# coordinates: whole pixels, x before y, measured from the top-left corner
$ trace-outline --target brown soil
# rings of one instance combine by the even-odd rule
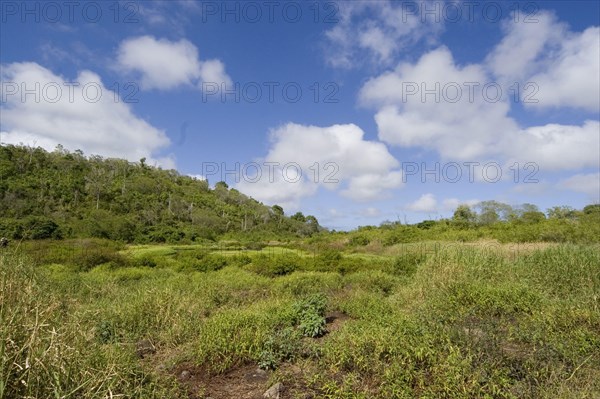
[[[248,364],[235,367],[221,374],[215,375],[208,372],[205,368],[196,366],[190,363],[180,363],[171,372],[187,391],[190,399],[263,399],[263,394],[275,381],[270,381],[273,372],[260,370],[255,364]],[[314,398],[319,396],[305,385],[303,372],[296,364],[282,364],[277,373],[284,387],[279,399],[285,399],[296,397]],[[338,330],[349,317],[345,314],[340,312],[333,312],[326,315],[326,322],[327,334],[317,340],[325,339],[329,334]]]
[[[182,385],[186,387],[190,398],[197,399],[211,398],[212,399],[229,399],[233,398],[246,399],[263,399],[263,394],[269,387],[269,379],[270,373],[265,371],[259,370],[256,365],[246,365],[233,368],[219,375],[212,375],[201,368],[188,364],[180,364],[174,371],[175,376]],[[282,394],[281,399],[286,398]]]
[[[334,332],[340,329],[346,320],[347,320],[351,317],[341,312],[332,312],[326,315],[326,328],[329,333]]]

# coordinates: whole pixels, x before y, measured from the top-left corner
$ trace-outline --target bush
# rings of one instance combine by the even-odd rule
[[[367,237],[363,235],[357,235],[352,237],[351,236],[349,243],[352,246],[365,246],[369,244],[371,240]]]
[[[136,265],[142,267],[148,267],[153,268],[157,266],[157,263],[155,259],[148,255],[142,255],[144,256],[140,257],[136,260]]]
[[[340,261],[335,269],[338,272],[343,275],[356,272],[366,268],[367,266],[365,260],[361,258],[354,258],[346,257]]]
[[[252,263],[252,258],[249,256],[245,254],[242,254],[235,256],[230,259],[230,264],[241,267],[249,264]]]
[[[17,238],[24,238],[36,240],[43,239],[62,239],[62,234],[58,225],[52,220],[48,218],[39,216],[32,216],[25,219],[17,230],[20,231],[20,237],[14,237]]]
[[[289,274],[300,268],[302,261],[298,255],[292,254],[287,254],[271,256],[268,256],[264,254],[260,254],[254,258],[248,268],[255,273],[269,277],[275,277]]]
[[[88,271],[97,266],[110,263],[112,268],[124,267],[128,265],[128,259],[122,255],[105,248],[99,248],[88,252],[88,251],[83,252],[82,255],[75,259],[75,265],[78,271]]]
[[[249,250],[261,250],[267,246],[265,243],[261,242],[249,242],[244,244],[245,248]]]
[[[393,263],[391,266],[391,273],[397,275],[412,276],[416,272],[419,265],[424,262],[427,258],[426,254],[420,251],[416,252],[408,252],[401,255],[395,258]]]
[[[317,270],[332,270],[336,268],[342,259],[342,255],[339,251],[332,249],[326,249],[318,255],[315,259],[316,266]]]
[[[317,337],[323,335],[326,331],[325,324],[326,326],[325,313],[327,301],[325,296],[321,294],[314,294],[294,304],[294,311],[299,330],[303,336],[310,337]]]
[[[179,264],[178,271],[191,271],[206,272],[219,270],[228,265],[228,259],[222,255],[207,253],[203,253],[199,254],[196,254],[192,256],[178,257]]]
[[[293,360],[295,355],[299,350],[301,344],[300,340],[301,336],[294,328],[288,327],[281,330],[276,331],[266,339],[263,349],[260,353],[258,362],[259,368],[267,370],[275,370],[281,362]]]

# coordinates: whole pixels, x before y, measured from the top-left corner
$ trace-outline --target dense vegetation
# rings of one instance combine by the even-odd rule
[[[330,232],[319,227],[315,218],[298,213],[287,218],[280,206],[267,207],[219,182],[213,190],[205,182],[138,163],[65,152],[7,146],[0,148],[0,234],[12,238],[7,247],[0,246],[0,398],[214,398],[262,398],[265,390],[277,382],[285,384],[279,399],[302,398],[466,398],[599,398],[600,394],[600,205],[590,205],[581,210],[558,206],[543,213],[531,204],[515,207],[489,200],[474,207],[459,206],[450,219],[424,221],[413,225],[392,221],[347,232]]]
[[[138,164],[118,159],[104,159],[98,156],[85,157],[80,151],[71,153],[60,147],[50,153],[38,147],[0,146],[0,236],[16,239],[104,238],[129,243],[172,243],[215,242],[225,238],[251,242],[290,239],[311,236],[323,230],[314,216],[305,216],[299,212],[287,218],[281,206],[268,207],[219,181],[212,190],[206,181],[180,175],[175,171],[149,167],[143,158]],[[349,238],[356,246],[376,242],[387,246],[399,243],[433,240],[470,241],[486,238],[507,242],[535,242],[539,241],[584,243],[597,242],[600,232],[600,205],[589,205],[580,211],[564,206],[558,206],[547,210],[547,216],[531,203],[516,207],[494,201],[483,201],[474,210],[465,205],[459,206],[451,219],[428,220],[412,225],[395,222],[384,222],[378,227],[366,226],[351,234]],[[320,239],[335,240],[339,238],[325,232]]]
[[[285,216],[282,208],[278,206],[268,207],[219,181],[212,190],[206,181],[180,175],[175,170],[164,170],[148,166],[143,158],[138,164],[119,159],[104,159],[98,156],[85,157],[80,151],[71,153],[60,147],[50,153],[40,148],[7,145],[0,148],[0,236],[31,239],[81,237],[105,238],[127,242],[194,242],[198,240],[213,240],[226,233],[244,232],[246,237],[259,236],[263,239],[311,235],[320,229],[315,217],[297,214],[290,218]]]
[[[425,252],[410,244],[395,244],[383,255],[323,249],[321,253],[269,247],[260,250],[228,251],[197,246],[125,246],[108,241],[88,240],[86,256],[69,258],[61,251],[62,242],[48,241],[37,263],[10,247],[0,255],[0,398],[122,398],[259,398],[272,383],[284,382],[283,398],[596,398],[600,393],[600,249],[596,246],[576,246],[569,244],[538,244],[516,253],[510,244],[494,246],[459,244]],[[258,366],[266,370],[263,379],[247,380]],[[25,242],[21,249],[26,255],[34,244]]]

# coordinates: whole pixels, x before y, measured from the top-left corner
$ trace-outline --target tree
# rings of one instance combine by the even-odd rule
[[[592,204],[585,206],[583,209],[583,213],[588,215],[591,214],[600,214],[600,204]]]
[[[100,162],[102,160],[96,159],[90,170],[88,174],[85,178],[86,184],[86,188],[90,193],[94,195],[96,202],[96,209],[99,209],[99,205],[100,197],[106,188],[111,177],[108,172],[103,166]]]
[[[273,210],[274,214],[278,217],[283,217],[284,213],[284,211],[282,207],[278,205],[273,205],[271,209]]]
[[[301,213],[303,212],[298,212],[291,216],[291,219],[304,223],[306,222],[306,217]]]
[[[468,224],[474,223],[477,217],[477,215],[467,204],[463,204],[458,206],[453,215],[452,220],[459,223]]]
[[[573,208],[569,206],[556,206],[548,209],[547,212],[548,218],[553,219],[575,219],[577,216],[577,211]]]
[[[507,220],[514,215],[514,209],[509,205],[492,200],[490,201],[485,201],[481,202],[476,206],[479,210],[478,219],[479,224],[483,225],[487,225],[495,223],[501,220]]]

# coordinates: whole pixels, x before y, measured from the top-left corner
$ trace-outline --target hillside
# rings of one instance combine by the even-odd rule
[[[320,229],[316,218],[298,213],[291,218],[285,216],[280,206],[268,207],[219,181],[212,190],[207,181],[184,176],[173,170],[165,170],[147,165],[143,158],[137,164],[120,159],[106,159],[99,156],[85,156],[81,151],[71,152],[59,147],[51,153],[39,148],[7,145],[0,148],[0,235],[15,239],[72,238],[92,237],[139,243],[150,242],[192,242],[216,239],[224,234],[240,233],[252,240],[263,239],[309,236]]]

